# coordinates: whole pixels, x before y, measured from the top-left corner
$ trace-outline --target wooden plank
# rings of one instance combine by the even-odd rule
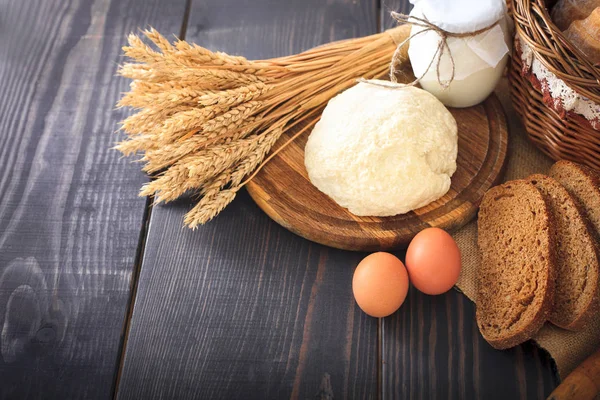
[[[81,0],[67,1],[25,0],[4,2],[0,8],[0,382],[0,398],[76,398],[97,399],[110,398],[118,366],[124,321],[128,307],[132,274],[145,208],[145,199],[136,197],[139,187],[145,180],[138,167],[120,159],[120,155],[110,148],[119,137],[113,134],[125,111],[114,111],[115,103],[128,84],[114,75],[127,32],[151,23],[167,32],[179,31],[186,0],[176,0],[166,3],[159,0]]]
[[[383,320],[383,398],[446,398],[450,399],[479,398],[489,399],[496,398],[546,398],[558,382],[552,371],[551,359],[530,342],[506,351],[495,350],[481,337],[475,322],[475,307],[465,296],[454,290],[439,296],[427,296],[411,287],[406,301],[398,313]]]
[[[497,351],[487,344],[479,332],[475,322],[475,305],[463,295],[454,290],[439,296],[427,296],[411,287],[407,300],[399,312],[383,321],[383,356],[382,383],[384,398],[440,398],[451,399],[474,398],[494,399],[517,398],[546,398],[558,383],[550,357],[530,342],[509,350]],[[412,9],[408,0],[387,0],[381,10],[381,26],[386,29],[397,25],[388,15],[391,10],[407,13]]]
[[[182,228],[182,217],[191,206],[189,199],[153,209],[144,262],[141,271],[118,397],[122,399],[153,398],[332,398],[375,398],[377,394],[377,321],[364,315],[355,305],[351,290],[352,269],[364,255],[331,249],[308,242],[280,227],[259,210],[244,191],[220,216],[195,232]],[[374,1],[339,0],[324,2],[319,0],[278,2],[267,0],[211,0],[194,2],[187,31],[188,39],[211,48],[255,58],[263,58],[293,53],[331,40],[372,33],[376,30],[376,10]]]
[[[381,0],[380,14],[379,18],[381,30],[389,29],[397,26],[397,23],[390,17],[390,13],[393,11],[400,13],[408,14],[412,8],[412,4],[407,0]]]

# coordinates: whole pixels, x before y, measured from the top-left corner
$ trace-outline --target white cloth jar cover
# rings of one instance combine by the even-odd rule
[[[458,34],[475,32],[497,24],[488,30],[474,36],[460,37],[448,37],[447,42],[449,49],[445,49],[440,60],[438,70],[436,53],[442,39],[438,32],[431,30],[423,32],[427,28],[413,25],[408,53],[415,76],[423,77],[421,81],[422,86],[440,98],[445,104],[453,106],[467,106],[457,105],[440,97],[433,88],[432,83],[439,87],[438,78],[442,83],[452,79],[452,62],[454,62],[454,81],[461,81],[476,73],[485,69],[502,68],[501,62],[506,62],[506,56],[510,53],[512,21],[508,18],[505,0],[410,0],[414,7],[409,16],[425,19],[445,31]],[[483,81],[498,78],[501,73],[496,72],[490,77],[479,76]],[[478,91],[478,82],[473,82],[471,90]],[[474,94],[474,98],[482,97]],[[461,96],[465,96],[463,89]],[[452,91],[452,83],[449,89]]]

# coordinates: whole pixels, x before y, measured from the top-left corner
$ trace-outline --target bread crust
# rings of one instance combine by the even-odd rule
[[[600,171],[595,170],[587,166],[570,161],[566,160],[559,160],[551,167],[551,171],[553,169],[560,168],[564,166],[570,167],[574,167],[580,171],[584,175],[588,177],[593,183],[598,193],[600,193]]]
[[[491,189],[485,194],[481,204],[481,210],[491,206],[491,199],[510,193],[514,195],[515,186],[526,184],[531,186],[540,196],[543,201],[543,212],[547,221],[549,238],[548,247],[549,254],[545,283],[546,289],[541,301],[535,305],[539,310],[531,310],[535,313],[529,322],[513,332],[503,332],[501,328],[493,333],[493,337],[489,336],[490,331],[486,332],[483,328],[483,322],[491,323],[482,314],[482,307],[478,306],[476,312],[477,324],[484,338],[496,349],[504,349],[512,347],[532,338],[550,316],[552,311],[556,292],[555,282],[558,276],[558,225],[555,214],[556,210],[552,210],[543,192],[532,183],[532,179],[547,179],[546,175],[534,175],[524,180],[518,180],[509,182]],[[581,198],[570,190],[566,191],[573,204],[576,214],[580,216],[586,231],[580,234],[589,236],[592,245],[598,271],[598,280],[591,283],[596,285],[588,302],[584,306],[584,310],[572,321],[568,325],[552,322],[562,328],[575,331],[584,328],[586,324],[600,312],[600,228],[595,211],[597,209],[596,198],[600,198],[600,172],[569,161],[561,160],[554,165],[550,172],[551,177],[563,176],[570,185],[569,179],[580,177],[585,177],[585,189],[578,189],[582,185],[581,181],[571,189],[583,193],[593,193],[592,197],[588,194]],[[483,276],[479,276],[477,294],[480,302],[480,287],[486,284],[483,280]],[[489,217],[485,212],[480,214],[480,224],[482,215],[488,219],[487,224],[493,223],[493,213]],[[498,251],[498,246],[491,246],[488,235],[487,246]],[[478,244],[481,251],[481,231],[479,231]],[[594,218],[588,215],[589,210]],[[585,205],[581,202],[585,199]]]
[[[481,307],[476,307],[476,317],[478,326],[485,340],[496,349],[506,349],[515,346],[532,338],[534,334],[538,332],[548,318],[553,305],[555,289],[554,285],[556,278],[556,223],[547,203],[544,199],[540,191],[532,184],[523,180],[515,180],[493,188],[486,193],[482,201],[482,208],[485,208],[490,199],[501,194],[511,191],[511,187],[519,185],[528,185],[539,194],[540,203],[543,207],[545,217],[548,222],[549,241],[548,242],[549,252],[548,265],[545,282],[546,291],[543,295],[541,303],[537,312],[532,320],[520,330],[504,337],[493,338],[485,335],[482,329],[482,322],[484,317],[482,314]],[[483,284],[480,279],[478,282],[478,297],[479,295],[479,286]]]
[[[592,299],[588,304],[585,312],[584,312],[570,324],[562,327],[562,328],[573,331],[577,331],[582,330],[593,317],[597,316],[600,310],[600,265],[599,267],[598,282],[596,282],[596,287],[595,294]],[[594,226],[587,216],[587,215],[582,205],[575,199],[576,206],[585,223],[594,244],[594,248],[598,262],[600,263],[600,244],[595,234]],[[597,183],[600,185],[600,178]]]
[[[586,237],[592,248],[593,255],[596,264],[592,266],[600,278],[600,249],[595,241],[593,227],[582,206],[560,183],[553,178],[542,174],[535,174],[527,178],[527,181],[535,185],[543,182],[554,191],[559,191],[561,196],[567,197],[567,205],[573,209],[576,216],[580,221],[584,228],[579,234]],[[592,295],[581,313],[569,323],[565,324],[557,318],[553,318],[554,314],[551,312],[548,320],[555,325],[564,329],[575,331],[580,330],[585,326],[591,317],[595,314],[598,303],[599,282],[598,279],[594,282],[588,282],[593,285],[592,291]],[[561,279],[558,266],[560,262],[558,253],[560,237],[557,230],[554,243],[556,247],[557,255],[556,261],[557,265],[556,271],[557,279]],[[552,212],[552,206],[550,208],[558,228],[558,221],[555,219],[562,217]],[[557,288],[555,286],[555,293]]]
[[[600,199],[600,172],[599,172],[588,167],[577,163],[566,160],[559,160],[551,167],[549,175],[559,181],[557,175],[560,175],[560,171],[563,167],[567,170],[570,168],[574,168],[583,176],[588,179],[591,184],[590,186],[590,190],[594,191]],[[593,228],[591,231],[593,234],[597,242],[600,242],[600,225],[595,225],[591,218],[588,217],[584,206],[578,196],[573,195],[577,203],[578,202],[582,209],[584,214]]]

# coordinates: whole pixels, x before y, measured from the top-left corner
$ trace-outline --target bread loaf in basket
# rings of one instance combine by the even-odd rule
[[[510,71],[511,94],[514,105],[524,124],[529,137],[543,151],[553,159],[566,159],[585,164],[600,171],[600,68],[575,45],[566,36],[553,22],[550,15],[553,2],[542,0],[512,0],[511,9],[515,24],[515,43]]]

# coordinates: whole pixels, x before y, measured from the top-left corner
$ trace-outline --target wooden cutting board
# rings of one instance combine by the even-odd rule
[[[458,147],[457,170],[453,176],[450,190],[445,196],[426,206],[405,214],[389,217],[358,217],[341,207],[310,183],[304,164],[304,149],[309,133],[303,134],[271,160],[247,186],[248,192],[261,209],[280,225],[305,238],[322,244],[342,249],[361,251],[388,250],[405,247],[418,232],[427,227],[438,227],[451,231],[461,227],[475,216],[483,195],[489,188],[499,183],[505,166],[508,134],[505,114],[497,97],[493,94],[483,104],[465,109],[450,109],[458,124]],[[286,132],[282,142],[293,135],[295,131]]]

